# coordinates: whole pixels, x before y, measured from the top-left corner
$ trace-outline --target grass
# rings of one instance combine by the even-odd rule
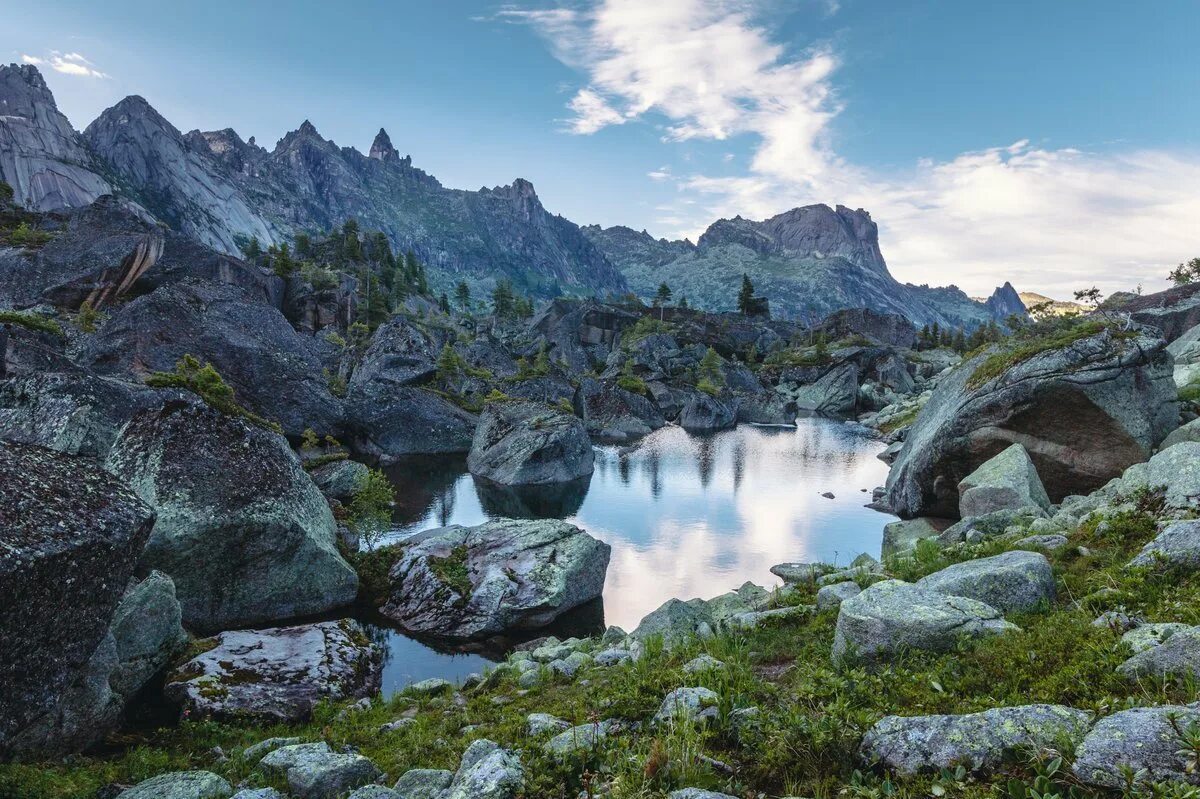
[[[66,336],[60,324],[54,320],[39,315],[17,311],[0,310],[0,324],[14,324],[35,332],[50,334],[62,338]]]
[[[883,433],[891,433],[902,428],[907,427],[914,423],[921,411],[921,407],[914,407],[910,409],[891,417],[877,428]]]
[[[342,461],[349,459],[349,453],[344,451],[339,451],[320,455],[304,461],[303,466],[306,471],[314,471],[321,467],[330,463]]]
[[[254,425],[273,432],[282,434],[282,428],[275,422],[258,415],[238,404],[235,400],[233,389],[226,383],[211,363],[201,364],[194,356],[187,354],[177,362],[175,372],[154,372],[145,379],[146,385],[157,388],[175,388],[189,391],[200,397],[207,405],[228,416],[242,419]]]
[[[1017,334],[1000,345],[1000,349],[987,357],[976,367],[967,382],[968,388],[977,388],[1002,375],[1014,367],[1046,352],[1063,349],[1083,339],[1096,335],[1107,328],[1112,329],[1111,325],[1105,321],[1093,319],[1080,320],[1064,317],[1059,317],[1036,326],[1026,333]],[[1132,335],[1114,330],[1115,336]]]
[[[393,544],[375,548],[371,550],[348,553],[347,558],[358,574],[359,578],[359,586],[358,603],[373,608],[379,607],[388,600],[390,593],[389,573],[404,551],[404,544]]]
[[[465,545],[456,546],[446,557],[429,557],[429,568],[439,580],[458,594],[463,604],[471,598],[473,588],[467,566],[467,559],[468,551]]]
[[[132,783],[172,769],[207,768],[236,783],[266,784],[238,755],[244,747],[270,736],[294,735],[358,749],[394,779],[410,768],[453,768],[469,742],[482,736],[519,750],[527,775],[525,797],[575,797],[588,785],[608,784],[612,799],[656,799],[679,787],[700,787],[740,796],[881,797],[1036,797],[1097,795],[1073,783],[1069,747],[1042,757],[1017,758],[992,778],[976,779],[959,770],[902,779],[865,767],[856,756],[861,737],[881,716],[974,712],[997,706],[1044,702],[1065,704],[1098,714],[1144,704],[1185,703],[1200,699],[1196,683],[1184,680],[1130,682],[1115,672],[1130,653],[1112,630],[1091,624],[1097,613],[1118,607],[1151,620],[1200,624],[1200,575],[1129,570],[1124,565],[1156,531],[1158,503],[1153,492],[1142,492],[1102,524],[1092,519],[1071,533],[1071,546],[1050,555],[1057,582],[1057,601],[1042,611],[1011,616],[1022,631],[964,643],[948,654],[908,653],[874,669],[832,665],[829,657],[837,611],[830,610],[743,633],[727,632],[669,650],[652,639],[639,661],[609,669],[593,669],[574,682],[552,677],[531,691],[519,691],[513,674],[502,673],[486,687],[465,692],[461,705],[448,697],[393,697],[361,712],[341,713],[341,707],[322,705],[311,722],[294,725],[238,725],[189,720],[179,726],[121,736],[112,752],[35,765],[0,765],[0,796],[61,798],[88,797],[107,782]],[[550,758],[525,731],[525,715],[545,711],[577,724],[611,718],[645,722],[670,690],[684,685],[709,687],[720,695],[720,720],[704,729],[681,726],[617,732],[593,749],[560,761]],[[929,545],[888,564],[892,572],[910,581],[953,563],[1004,551],[1004,541],[942,549]],[[355,559],[365,584],[387,571],[397,552],[382,549]],[[456,550],[438,564],[439,576],[458,591],[466,579],[465,550]],[[723,661],[727,668],[687,675],[682,666],[701,652]],[[378,729],[416,702],[415,723],[389,733]],[[1178,789],[1135,789],[1129,796],[1195,797]],[[812,603],[815,589],[806,586],[787,598],[788,605]],[[731,711],[751,705],[761,709],[752,723],[739,723]],[[209,752],[220,745],[231,759],[218,762]],[[1076,604],[1103,587],[1117,591]]]

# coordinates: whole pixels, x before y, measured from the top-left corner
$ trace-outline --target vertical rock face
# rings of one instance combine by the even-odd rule
[[[38,70],[30,65],[14,65],[0,66],[0,178],[12,186],[16,202],[32,210],[45,211],[85,205],[113,190],[97,172],[91,156],[66,118],[57,108],[53,96]]]
[[[1012,315],[1024,317],[1027,313],[1027,308],[1017,292],[1010,282],[1006,281],[1003,286],[997,288],[990,297],[986,300],[985,304],[996,320],[1003,320]]]
[[[0,685],[0,757],[10,756],[27,729],[45,723],[45,716],[54,713],[66,690],[86,670],[108,633],[110,621],[154,522],[154,512],[130,490],[89,461],[29,445],[0,442],[0,576]],[[107,659],[115,665],[117,657],[114,646]]]

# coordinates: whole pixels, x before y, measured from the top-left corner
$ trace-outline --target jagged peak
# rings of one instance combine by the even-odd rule
[[[381,127],[375,137],[369,152],[369,158],[387,162],[399,160],[399,154],[393,146],[389,136],[384,128]]]
[[[320,136],[317,130],[310,120],[305,119],[298,128],[296,132],[300,134],[314,136]]]
[[[35,65],[11,63],[7,65],[0,65],[0,80],[6,79],[11,76],[26,84],[31,88],[35,90],[48,93],[49,89],[41,72]]]

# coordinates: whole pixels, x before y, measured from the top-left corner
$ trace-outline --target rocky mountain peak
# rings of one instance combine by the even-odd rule
[[[1004,319],[1011,315],[1023,316],[1027,314],[1027,308],[1018,293],[1010,282],[1006,281],[1001,287],[996,288],[992,295],[984,302],[995,318]]]
[[[296,132],[302,135],[319,137],[319,133],[313,124],[306,118],[301,124]]]
[[[386,162],[395,161],[399,160],[399,155],[397,151],[393,146],[391,141],[385,129],[381,127],[374,140],[370,149],[369,154],[370,158]]]

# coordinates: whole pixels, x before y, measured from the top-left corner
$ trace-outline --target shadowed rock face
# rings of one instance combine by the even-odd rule
[[[989,353],[983,353],[944,378],[911,429],[888,477],[888,503],[902,519],[925,515],[955,517],[958,513],[958,484],[984,462],[1016,442],[1024,445],[1051,500],[1095,490],[1133,464],[1146,460],[1156,445],[1177,425],[1178,411],[1171,359],[1162,339],[1143,333],[1123,340],[1106,330],[1066,347],[1040,354],[975,388],[968,385],[969,378]]]
[[[467,464],[471,473],[503,485],[541,485],[567,483],[592,474],[594,454],[583,422],[573,415],[530,401],[490,402],[485,409],[475,433]]]
[[[154,523],[154,512],[127,487],[89,461],[29,445],[2,442],[0,450],[0,562],[0,648],[0,681],[5,687],[0,694],[0,756],[11,756],[15,738],[56,708],[70,682],[79,677],[108,632],[109,623]]]

